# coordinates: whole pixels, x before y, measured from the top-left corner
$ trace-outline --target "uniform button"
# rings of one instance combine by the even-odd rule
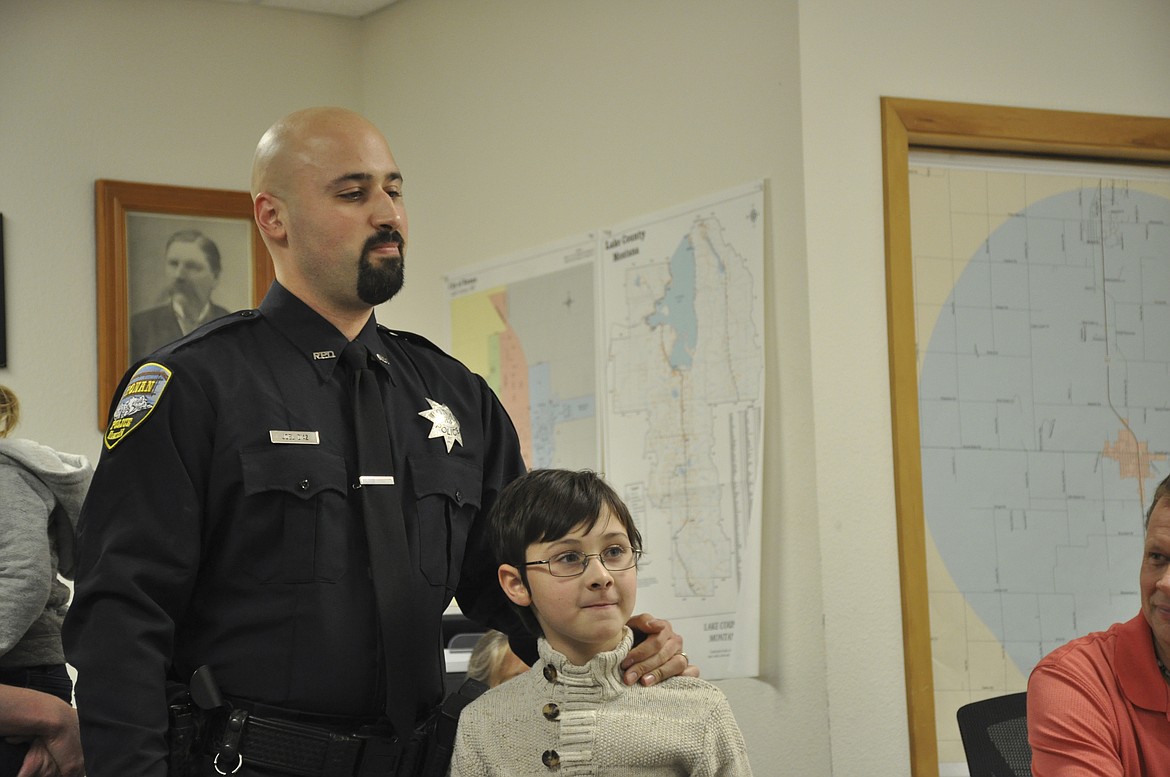
[[[310,486],[310,481],[307,479],[302,479],[298,484],[299,489],[303,491],[307,491]]]
[[[543,674],[546,680],[550,682],[555,682],[557,678],[557,669],[551,664],[549,664],[544,667]]]
[[[560,763],[560,758],[558,753],[554,750],[547,750],[542,755],[542,761],[547,768],[551,770],[559,767]]]
[[[559,708],[557,704],[551,702],[544,705],[542,709],[542,713],[545,718],[550,721],[556,721],[559,717]]]
[[[251,317],[255,314],[253,310],[244,310],[239,312],[242,317]]]
[[[463,496],[460,490],[456,490],[454,495],[455,499],[458,505],[463,503]]]

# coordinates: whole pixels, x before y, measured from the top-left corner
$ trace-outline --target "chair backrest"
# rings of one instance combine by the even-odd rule
[[[1026,692],[1019,692],[967,704],[957,710],[958,724],[971,777],[1031,777],[1031,754],[1026,723]]]

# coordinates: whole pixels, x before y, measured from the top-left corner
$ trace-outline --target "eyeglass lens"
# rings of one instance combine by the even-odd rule
[[[567,577],[573,577],[584,573],[591,558],[597,558],[608,571],[622,571],[636,566],[638,553],[631,548],[614,546],[596,554],[583,554],[576,552],[562,554],[548,562],[549,571],[556,576]]]

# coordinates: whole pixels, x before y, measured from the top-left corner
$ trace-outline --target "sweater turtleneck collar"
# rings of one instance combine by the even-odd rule
[[[599,688],[603,699],[613,698],[621,694],[625,688],[621,674],[621,663],[629,652],[633,642],[633,635],[630,627],[623,627],[623,637],[615,649],[595,655],[584,667],[573,664],[562,654],[554,649],[543,637],[538,640],[538,650],[542,664],[553,668],[556,673],[557,681],[567,686],[580,688],[591,687]]]

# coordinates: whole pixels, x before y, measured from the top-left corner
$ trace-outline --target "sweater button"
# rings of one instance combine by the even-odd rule
[[[542,756],[542,761],[547,768],[551,770],[559,767],[560,763],[560,758],[558,753],[554,750],[546,750]]]
[[[544,705],[542,709],[542,713],[545,718],[550,721],[556,721],[559,717],[559,708],[557,704],[551,702]]]
[[[543,670],[543,674],[546,680],[550,682],[555,682],[557,678],[557,669],[551,664],[547,664]]]

